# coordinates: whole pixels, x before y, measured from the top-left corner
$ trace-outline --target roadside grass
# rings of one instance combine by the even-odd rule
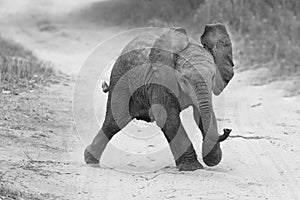
[[[32,89],[40,84],[46,83],[49,80],[57,74],[53,69],[50,62],[46,62],[38,59],[32,52],[21,45],[11,40],[4,38],[0,36],[0,93],[14,93],[16,94],[23,90]]]

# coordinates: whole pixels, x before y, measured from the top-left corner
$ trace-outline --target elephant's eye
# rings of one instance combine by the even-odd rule
[[[225,48],[226,47],[230,46],[230,43],[228,43],[224,42],[223,44]]]
[[[227,40],[222,40],[220,41],[223,46],[226,47],[230,46],[231,42]]]

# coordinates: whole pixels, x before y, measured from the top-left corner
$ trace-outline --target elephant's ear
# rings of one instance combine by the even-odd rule
[[[165,86],[172,90],[177,96],[178,92],[178,88],[176,72],[175,65],[178,54],[188,46],[189,42],[187,34],[184,28],[178,27],[180,28],[172,28],[168,30],[163,34],[159,37],[157,39],[154,43],[153,47],[151,49],[149,56],[149,60],[152,66],[157,83]]]
[[[216,95],[220,94],[227,85],[232,78],[234,74],[233,68],[234,64],[233,65],[232,46],[230,37],[224,25],[219,23],[212,24],[206,25],[204,32],[201,37],[201,42],[204,47],[213,55],[215,63],[217,67],[217,71],[213,81],[213,91]]]

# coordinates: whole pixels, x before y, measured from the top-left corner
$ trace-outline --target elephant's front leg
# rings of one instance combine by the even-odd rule
[[[155,102],[151,107],[155,120],[157,124],[162,130],[170,146],[172,154],[173,154],[177,168],[181,171],[193,171],[199,169],[204,169],[197,159],[197,155],[189,138],[181,122],[179,114],[180,114],[180,108],[177,103],[177,99],[165,97],[166,102],[160,102],[159,100],[153,101]]]
[[[193,146],[186,133],[182,124],[181,122],[179,128],[175,134],[176,134],[172,140],[173,141],[169,141],[170,147],[175,159],[175,161],[177,168],[181,171],[193,171],[199,169],[203,169],[203,167],[199,162],[197,159],[197,155]],[[167,135],[171,131],[167,128],[163,128],[164,134],[166,131]]]
[[[203,135],[202,156],[204,163],[209,166],[214,166],[218,164],[221,161],[222,157],[222,151],[220,147],[219,136],[218,132],[217,131],[217,123],[215,115],[212,108],[210,112],[206,113],[202,112],[202,116],[200,113],[198,109],[194,107],[194,118]],[[230,130],[227,136],[227,138],[230,132]]]

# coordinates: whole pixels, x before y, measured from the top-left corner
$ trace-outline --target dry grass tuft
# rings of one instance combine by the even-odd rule
[[[30,89],[34,88],[38,84],[46,82],[49,78],[55,75],[53,68],[51,67],[51,63],[39,60],[31,51],[16,43],[10,40],[0,37],[0,93],[12,93],[10,92],[16,93],[20,90],[25,89]]]

